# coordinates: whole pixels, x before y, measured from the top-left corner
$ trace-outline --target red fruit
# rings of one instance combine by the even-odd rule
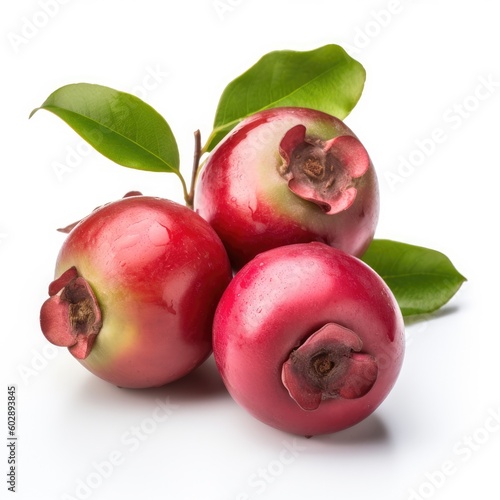
[[[359,259],[321,243],[313,242],[282,247],[262,253],[241,269],[223,294],[214,318],[214,357],[227,388],[234,399],[256,417],[267,424],[291,433],[308,436],[339,431],[360,422],[375,410],[393,387],[401,367],[404,351],[404,322],[396,300],[382,279]]]
[[[133,388],[159,386],[180,378],[202,363],[211,354],[211,329],[214,312],[219,299],[231,278],[230,264],[222,243],[211,227],[199,216],[188,208],[164,199],[142,196],[132,196],[104,206],[96,210],[73,228],[61,248],[56,265],[56,279],[49,287],[50,298],[41,307],[41,328],[47,339],[56,345],[68,347],[72,355],[94,374],[118,386]]]
[[[197,178],[193,208],[211,224],[222,239],[234,267],[239,268],[260,252],[286,244],[319,241],[359,257],[366,250],[373,237],[378,219],[379,207],[378,185],[374,169],[366,150],[350,129],[339,119],[316,110],[301,108],[276,108],[257,113],[240,123],[214,150]]]

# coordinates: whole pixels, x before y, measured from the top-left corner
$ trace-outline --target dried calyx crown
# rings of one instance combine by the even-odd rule
[[[370,166],[370,161],[367,151],[358,139],[351,135],[340,135],[326,141],[306,136],[306,129],[304,125],[296,125],[286,132],[279,145],[279,151],[283,161],[279,169],[279,173],[288,183],[290,190],[303,199],[316,203],[327,214],[334,214],[350,208],[356,197],[358,179],[362,177]]]
[[[58,346],[68,347],[70,352],[78,359],[85,359],[89,354],[96,338],[102,326],[102,315],[98,302],[90,285],[83,277],[79,276],[76,267],[71,267],[49,285],[49,297],[42,306],[40,317],[41,329],[48,341]]]
[[[317,409],[323,400],[332,399],[355,399],[363,396],[368,393],[376,381],[378,374],[378,364],[372,355],[362,352],[363,343],[360,337],[353,331],[336,323],[328,323],[315,332],[301,345],[292,351],[289,357],[282,366],[282,381],[292,398],[302,409],[310,411]]]

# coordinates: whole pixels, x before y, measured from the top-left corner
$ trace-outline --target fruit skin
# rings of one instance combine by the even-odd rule
[[[214,321],[214,357],[226,387],[235,401],[264,423],[290,433],[308,436],[335,432],[356,424],[372,413],[390,392],[400,371],[404,355],[404,324],[402,315],[393,295],[380,277],[359,259],[321,243],[315,242],[275,248],[259,255],[239,271],[224,293],[218,306]],[[354,394],[338,395],[321,400],[316,409],[304,409],[293,399],[284,383],[283,367],[294,353],[318,330],[332,323],[338,328],[352,330],[362,342],[361,355],[373,360],[377,369],[369,387],[362,387],[360,397]],[[356,379],[350,379],[345,387],[358,384]]]
[[[372,164],[366,152],[366,172],[355,181],[357,193],[350,207],[333,214],[327,214],[320,205],[299,196],[290,189],[287,174],[279,173],[285,160],[280,148],[286,133],[299,125],[305,126],[306,136],[318,141],[327,141],[339,136],[357,137],[340,119],[312,109],[287,107],[272,109],[259,112],[242,121],[232,132],[217,145],[198,174],[194,199],[194,209],[213,226],[225,245],[234,268],[238,269],[260,252],[287,244],[320,241],[354,255],[361,256],[373,238],[379,215],[379,195],[377,178]]]
[[[138,388],[160,386],[184,376],[204,361],[211,353],[211,329],[214,312],[219,299],[232,277],[229,261],[222,243],[211,227],[198,215],[186,207],[165,199],[143,196],[133,196],[103,206],[78,223],[72,230],[63,244],[57,259],[55,277],[59,276],[74,266],[80,276],[86,280],[95,294],[102,316],[102,325],[87,357],[78,361],[98,377],[121,387]],[[51,315],[50,298],[42,308],[42,331],[50,320],[44,316]]]

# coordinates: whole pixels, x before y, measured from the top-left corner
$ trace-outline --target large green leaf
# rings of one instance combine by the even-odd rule
[[[65,85],[52,93],[41,106],[33,111],[30,117],[40,108],[50,111],[62,119],[99,152],[113,161],[121,165],[141,170],[163,172],[173,172],[179,175],[179,152],[174,136],[167,122],[150,106],[136,96],[99,85],[84,83]]]
[[[452,298],[466,279],[456,269],[448,257],[437,251],[414,245],[388,240],[374,239],[362,259],[382,277],[394,294],[404,316],[428,313],[432,312],[440,308]]]
[[[302,52],[287,50],[271,52],[265,55],[253,66],[227,85],[220,99],[214,122],[214,129],[203,150],[209,151],[237,124],[243,119],[261,110],[284,106],[305,107],[319,110],[343,119],[349,114],[361,96],[365,80],[365,71],[362,65],[348,55],[341,46],[330,44],[311,51]]]

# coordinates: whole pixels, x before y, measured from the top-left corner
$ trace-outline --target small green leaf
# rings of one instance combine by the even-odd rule
[[[270,52],[262,57],[256,64],[230,83],[224,90],[219,102],[214,123],[214,129],[203,150],[208,152],[237,124],[243,119],[261,110],[287,106],[313,108],[333,115],[343,120],[355,106],[361,95],[365,80],[365,71],[362,65],[348,55],[341,46],[330,44],[311,51],[300,52],[287,50]]]
[[[443,254],[434,250],[389,240],[379,240],[375,239],[361,259],[375,270],[384,280],[395,295],[404,316],[428,313],[435,311],[440,308],[452,298],[466,279],[456,269],[449,259]]]
[[[42,105],[31,113],[30,118],[39,108],[50,111],[62,119],[99,152],[120,165],[141,170],[163,172],[173,172],[179,175],[179,152],[174,136],[167,122],[150,106],[136,96],[99,85],[84,83],[78,83],[61,87],[50,95]]]

